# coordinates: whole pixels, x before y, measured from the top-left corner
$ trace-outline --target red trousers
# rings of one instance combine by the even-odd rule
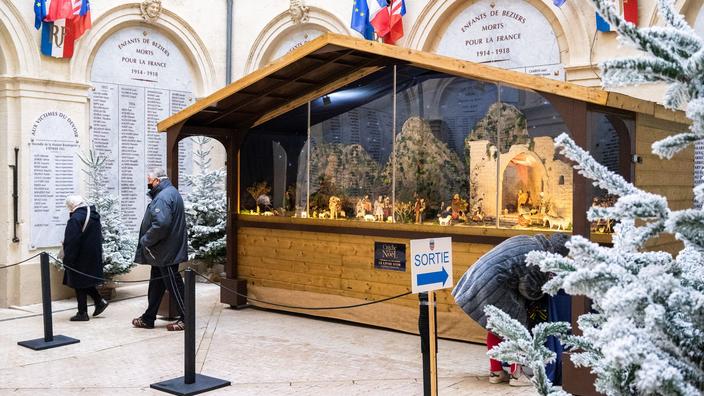
[[[489,331],[487,334],[487,338],[486,343],[489,350],[498,345],[502,342],[501,338]],[[490,370],[493,372],[502,370],[502,365],[501,361],[490,359]],[[516,366],[515,364],[512,364],[510,368],[511,375],[515,372]]]

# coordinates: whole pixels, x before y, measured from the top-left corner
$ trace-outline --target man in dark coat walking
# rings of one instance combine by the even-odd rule
[[[93,317],[103,312],[108,305],[107,301],[102,298],[95,287],[103,276],[102,245],[102,229],[99,214],[94,206],[88,206],[81,196],[76,195],[67,197],[66,203],[70,216],[66,226],[63,244],[63,257],[64,273],[63,284],[75,289],[78,306],[78,313],[69,320],[74,321],[88,321],[89,317],[87,313],[87,296],[90,295],[94,301],[95,307]]]
[[[148,193],[152,200],[147,207],[140,229],[139,238],[135,259],[136,263],[151,265],[151,272],[148,290],[148,307],[144,314],[132,321],[133,326],[140,328],[153,328],[159,306],[165,291],[168,290],[175,299],[180,317],[177,321],[166,326],[168,331],[182,331],[185,327],[183,322],[184,312],[184,283],[178,269],[180,263],[187,261],[187,234],[184,204],[181,196],[177,189],[171,183],[163,169],[153,169],[147,177]]]

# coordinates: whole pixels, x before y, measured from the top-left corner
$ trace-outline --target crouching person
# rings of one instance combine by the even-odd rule
[[[73,321],[89,321],[87,310],[87,296],[91,296],[95,305],[93,316],[101,314],[109,304],[101,297],[95,286],[100,283],[103,276],[102,245],[102,231],[99,213],[96,210],[95,206],[89,206],[81,196],[76,195],[67,197],[66,205],[71,215],[66,226],[63,245],[63,263],[65,267],[63,284],[75,289],[78,306],[78,313],[69,319]]]
[[[473,320],[486,329],[488,323],[483,309],[488,305],[494,305],[529,329],[530,322],[527,307],[529,302],[540,300],[543,296],[542,287],[548,279],[548,275],[540,271],[539,267],[526,265],[526,254],[532,251],[543,251],[567,255],[568,251],[565,245],[569,237],[558,233],[547,238],[543,235],[527,236],[523,235],[510,238],[495,247],[477,260],[460,279],[452,293],[457,303]],[[513,386],[531,386],[530,380],[519,366],[512,365],[509,374],[502,368],[502,362],[491,359],[489,382],[494,383],[508,382]],[[499,337],[488,330],[486,343],[489,351],[503,340]]]

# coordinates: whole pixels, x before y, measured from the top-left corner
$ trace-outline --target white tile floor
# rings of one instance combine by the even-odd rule
[[[197,370],[203,374],[229,380],[233,385],[210,393],[216,395],[422,395],[422,378],[418,336],[256,309],[231,310],[218,303],[219,292],[215,285],[197,284]],[[133,329],[129,322],[146,307],[145,285],[119,289],[121,301],[114,301],[103,315],[86,323],[69,322],[68,318],[74,314],[75,300],[58,301],[53,304],[54,333],[79,338],[79,344],[42,351],[34,351],[18,346],[17,341],[42,337],[41,304],[0,310],[0,362],[0,395],[158,395],[165,394],[149,388],[149,384],[183,375],[183,333],[169,333],[164,327],[167,322],[159,321],[155,330]],[[486,376],[488,364],[484,346],[441,340],[438,346],[439,395],[534,395],[533,389],[512,388],[507,385],[490,385]]]

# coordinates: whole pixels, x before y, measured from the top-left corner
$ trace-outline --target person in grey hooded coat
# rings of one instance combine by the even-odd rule
[[[184,203],[180,194],[170,181],[163,169],[154,169],[147,177],[149,195],[152,199],[147,208],[140,229],[139,238],[135,258],[135,263],[151,265],[151,271],[148,292],[148,307],[144,314],[132,321],[133,326],[140,328],[153,328],[156,317],[161,300],[166,290],[170,292],[177,304],[177,308],[180,316],[177,322],[167,325],[167,330],[178,331],[186,329],[183,322],[184,312],[184,285],[183,280],[178,270],[179,264],[188,260],[187,249],[187,234]]]
[[[542,287],[548,279],[548,275],[544,273],[536,266],[526,266],[526,255],[532,251],[552,252],[565,256],[569,253],[565,245],[570,236],[557,232],[548,238],[540,234],[532,236],[522,235],[512,237],[499,244],[476,261],[461,278],[452,292],[456,302],[474,321],[486,329],[487,322],[484,309],[488,305],[492,305],[500,309],[525,326],[529,326],[526,306],[527,301],[540,299],[543,295]],[[508,381],[508,376],[503,372],[500,362],[492,360],[490,382],[495,383]],[[487,346],[491,349],[501,341],[499,337],[488,331],[487,338]]]

